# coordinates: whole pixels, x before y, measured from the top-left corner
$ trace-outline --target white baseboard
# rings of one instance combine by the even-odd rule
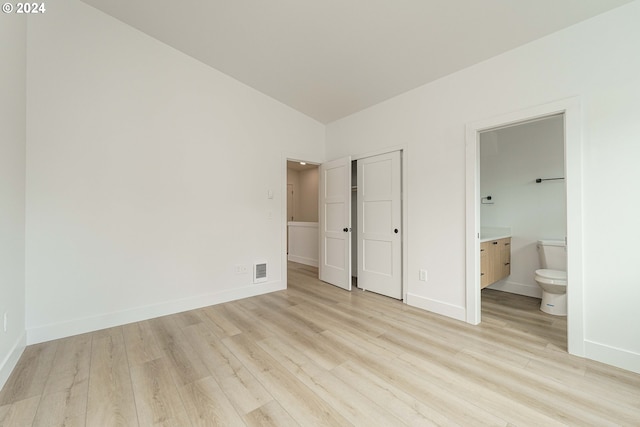
[[[587,340],[585,340],[585,357],[590,359],[640,374],[640,354],[598,343]]]
[[[288,260],[294,262],[298,263],[315,267],[319,267],[319,261],[316,259],[307,258],[289,254],[288,256]]]
[[[530,285],[507,281],[503,280],[493,284],[487,288],[522,295],[537,298],[542,298],[542,292],[541,288],[537,285]]]
[[[409,293],[407,295],[407,304],[419,308],[438,314],[446,316],[458,320],[465,321],[466,317],[466,312],[465,307],[455,306],[450,304]]]
[[[7,355],[2,361],[0,365],[0,389],[2,389],[6,383],[11,373],[17,364],[26,346],[26,332],[23,332]]]
[[[115,312],[31,328],[27,329],[27,341],[29,345],[103,329],[181,312],[241,299],[285,289],[282,281],[275,281],[256,284],[236,289],[202,295],[148,306],[134,308],[129,310]]]

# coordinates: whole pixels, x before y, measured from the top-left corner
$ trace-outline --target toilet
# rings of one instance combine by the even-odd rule
[[[540,310],[546,313],[554,315],[563,316],[567,316],[567,271],[566,273],[567,260],[566,245],[564,240],[539,240],[537,246],[540,261],[542,268],[535,271],[535,280],[542,290],[542,298]]]

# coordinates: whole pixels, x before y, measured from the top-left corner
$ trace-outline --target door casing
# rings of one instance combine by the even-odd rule
[[[564,114],[565,122],[565,168],[567,215],[567,267],[568,277],[567,296],[568,300],[567,341],[569,353],[584,357],[583,282],[582,187],[582,139],[581,102],[579,97],[573,97],[508,113],[467,124],[466,129],[466,277],[466,323],[479,324],[481,317],[480,294],[480,219],[479,134],[483,131],[517,124],[558,114]]]

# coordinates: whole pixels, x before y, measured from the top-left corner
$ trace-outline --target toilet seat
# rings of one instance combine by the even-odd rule
[[[540,269],[535,271],[536,276],[535,280],[544,283],[549,284],[562,285],[567,286],[567,272],[565,271],[546,269]]]

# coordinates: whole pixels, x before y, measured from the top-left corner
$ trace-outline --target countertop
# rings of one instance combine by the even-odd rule
[[[512,237],[511,234],[511,227],[481,227],[481,231],[480,240],[481,243],[485,242],[499,239]]]

